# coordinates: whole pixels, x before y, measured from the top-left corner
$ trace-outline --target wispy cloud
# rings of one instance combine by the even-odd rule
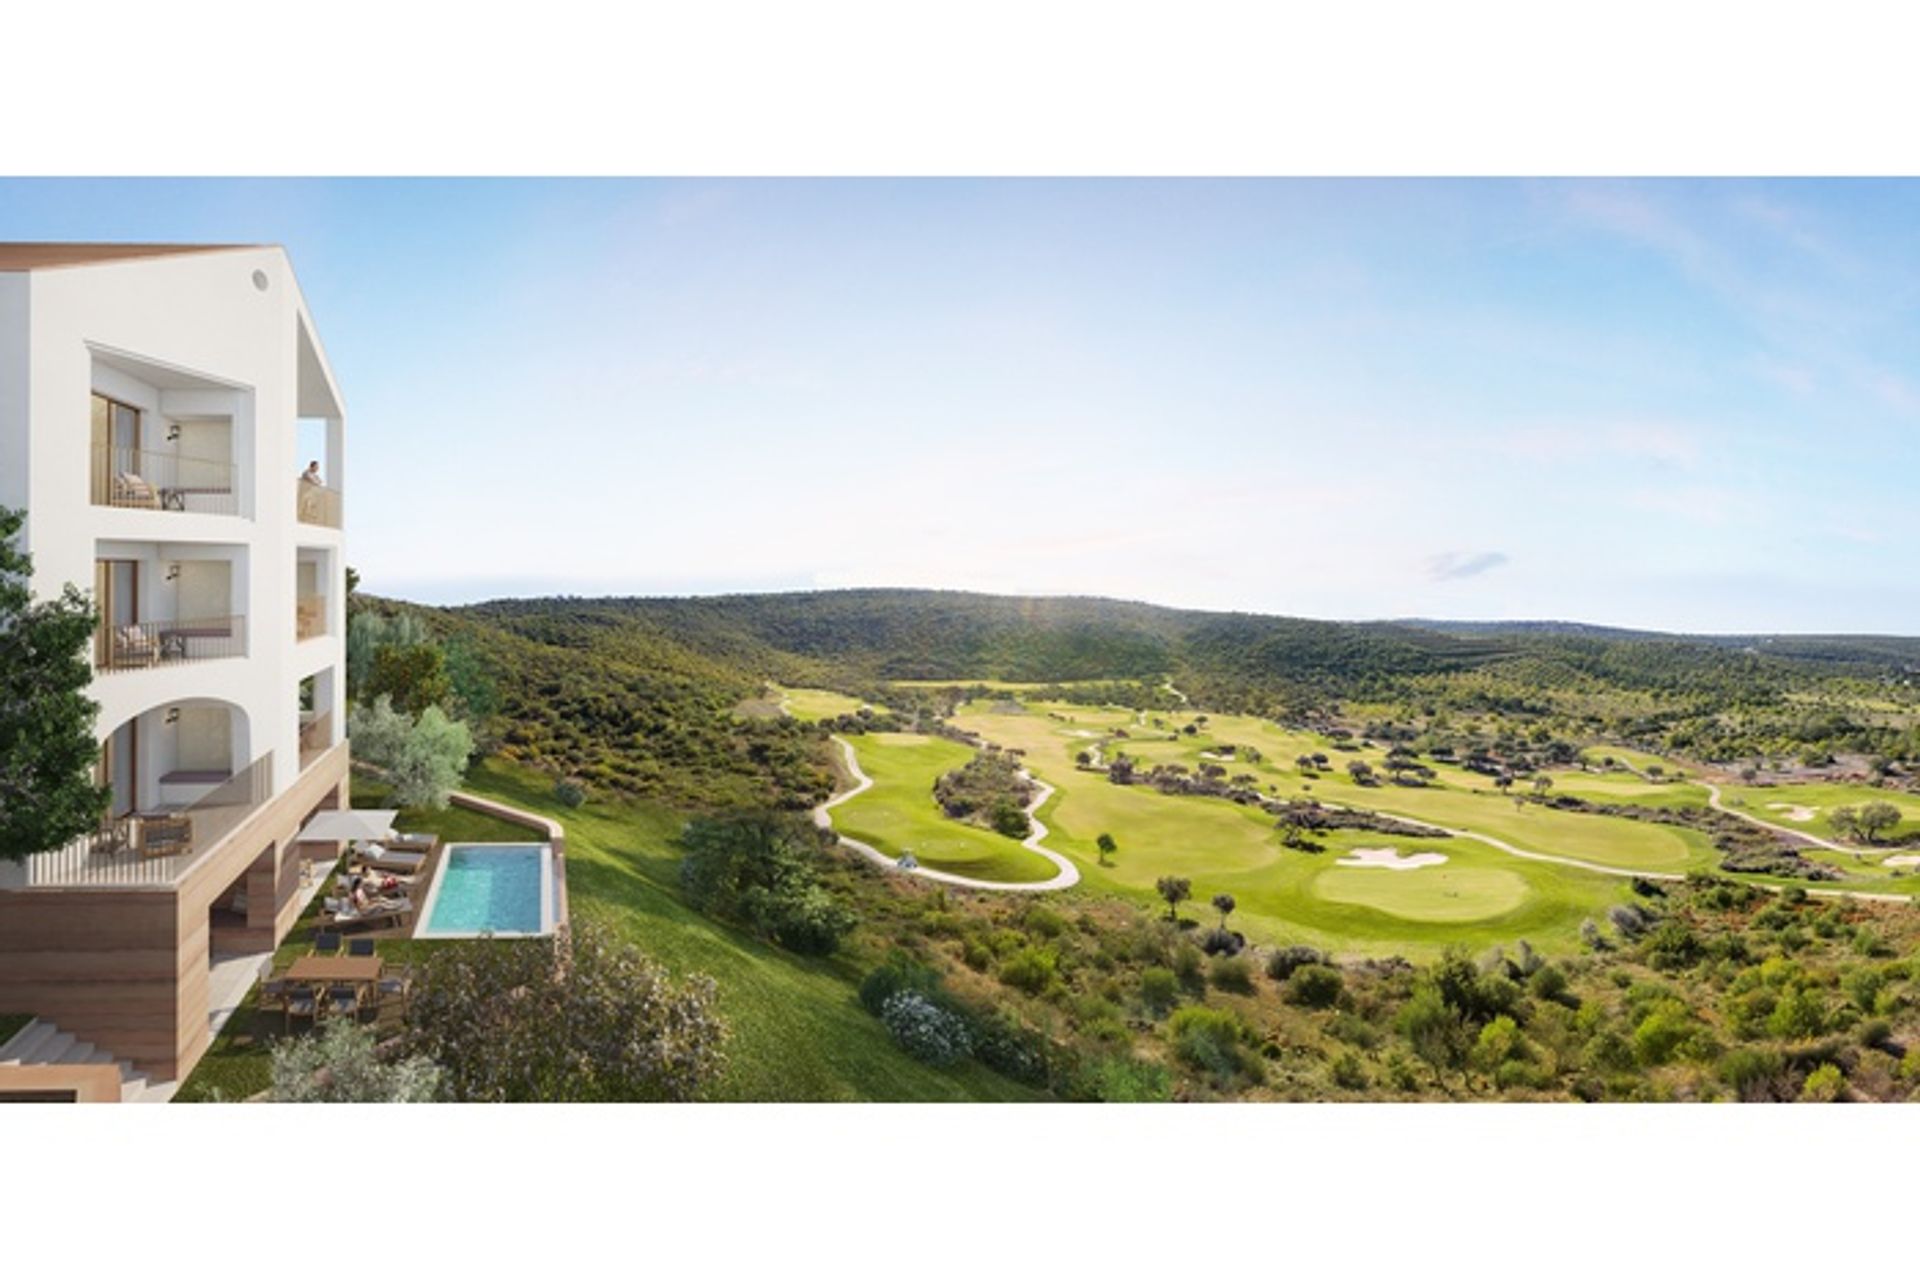
[[[1445,552],[1431,556],[1426,561],[1426,573],[1430,580],[1441,581],[1459,580],[1475,577],[1507,564],[1510,557],[1499,551]]]
[[[1680,468],[1693,467],[1700,459],[1704,450],[1698,432],[1692,427],[1658,422],[1606,422],[1586,425],[1564,424],[1522,427],[1505,433],[1498,442],[1500,446],[1527,457],[1548,461],[1589,461],[1599,457],[1656,462]]]

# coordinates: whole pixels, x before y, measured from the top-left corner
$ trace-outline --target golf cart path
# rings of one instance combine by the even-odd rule
[[[1376,809],[1386,814],[1442,830],[1449,835],[1475,840],[1518,858],[1564,865],[1610,876],[1678,882],[1686,880],[1686,873],[1640,870],[1598,864],[1574,858],[1525,850],[1496,837],[1470,830],[1446,827],[1408,814]],[[1888,903],[1915,904],[1915,897],[1903,894],[1866,892],[1857,890],[1807,887],[1808,896],[1850,899]],[[1784,893],[1788,888],[1776,884],[1755,883],[1751,885],[1776,893]],[[1714,803],[1718,807],[1718,790],[1708,784]],[[1343,807],[1347,805],[1325,803],[1326,807]],[[1796,831],[1783,830],[1784,834],[1800,834]],[[1763,821],[1757,823],[1779,829]],[[1737,817],[1745,814],[1729,812]]]
[[[1036,795],[1025,808],[1033,830],[1020,846],[1040,855],[1055,865],[1058,871],[1053,878],[1038,882],[1002,882],[983,880],[918,866],[904,870],[895,860],[867,844],[843,834],[838,835],[841,842],[876,864],[888,869],[911,874],[947,885],[979,890],[1009,892],[1047,892],[1072,887],[1080,881],[1080,872],[1069,859],[1041,845],[1049,830],[1037,817],[1037,810],[1054,794],[1054,787],[1023,771],[1036,788]],[[842,749],[847,767],[855,782],[853,787],[828,799],[813,810],[814,821],[823,829],[832,830],[831,809],[869,789],[874,781],[861,770],[853,744],[836,734],[831,739]]]
[[[1752,824],[1833,851],[1858,857],[1866,854],[1863,850],[1849,847],[1802,830],[1779,825],[1759,817],[1745,810],[1729,806],[1723,802],[1719,786],[1703,779],[1699,783],[1708,791],[1709,807]]]

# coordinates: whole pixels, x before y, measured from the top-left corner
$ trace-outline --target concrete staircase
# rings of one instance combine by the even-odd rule
[[[110,1053],[61,1029],[53,1022],[36,1019],[0,1048],[0,1065],[97,1064],[116,1064],[121,1078],[121,1101],[126,1102],[166,1102],[177,1089],[177,1084],[157,1083],[124,1061],[117,1061]]]

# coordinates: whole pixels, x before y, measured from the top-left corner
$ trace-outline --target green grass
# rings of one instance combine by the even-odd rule
[[[1568,769],[1551,771],[1552,795],[1566,794],[1596,803],[1623,804],[1671,809],[1703,808],[1707,806],[1707,791],[1693,782],[1652,782],[1628,772],[1593,773]],[[1525,788],[1523,781],[1516,788]]]
[[[1668,777],[1682,776],[1687,770],[1673,760],[1639,749],[1614,745],[1602,745],[1587,748],[1581,751],[1582,760],[1597,767],[1603,759],[1610,757],[1618,763],[1642,772],[1652,767],[1661,767]]]
[[[1218,761],[1230,775],[1253,773],[1259,786],[1278,798],[1306,798],[1371,809],[1445,827],[1476,830],[1505,840],[1522,849],[1626,870],[1676,872],[1711,866],[1717,857],[1708,838],[1694,831],[1613,817],[1559,811],[1498,794],[1490,779],[1457,767],[1436,764],[1437,782],[1424,787],[1356,784],[1345,769],[1349,760],[1360,759],[1380,768],[1385,752],[1376,749],[1336,750],[1328,739],[1282,729],[1249,716],[1213,715],[1201,732],[1146,735],[1152,729],[1135,726],[1129,738],[1112,742],[1107,751],[1122,750],[1147,765],[1176,761],[1196,770],[1223,744],[1256,747],[1264,757],[1255,764],[1242,759]],[[1165,803],[1166,797],[1138,787],[1114,787],[1099,775],[1072,768],[1072,755],[1089,744],[1073,732],[1111,722],[1112,711],[1087,715],[1072,707],[1038,704],[1021,714],[996,714],[976,703],[955,717],[955,723],[1003,744],[1025,749],[1035,774],[1071,793],[1062,808],[1071,821],[1084,792],[1095,805],[1113,809],[1112,792],[1136,791],[1146,802]],[[1111,812],[1111,820],[1146,820],[1154,840],[1179,835],[1162,829],[1139,803]],[[1294,765],[1295,756],[1317,752],[1328,754],[1332,769],[1307,778]],[[1182,716],[1163,716],[1175,728],[1191,721]],[[1213,841],[1196,833],[1188,840],[1205,846]],[[1231,856],[1233,839],[1216,850]],[[1224,807],[1217,799],[1193,801]]]
[[[1738,807],[1762,819],[1778,825],[1832,839],[1839,839],[1829,820],[1834,808],[1884,800],[1902,811],[1902,824],[1879,836],[1883,840],[1913,833],[1920,820],[1920,796],[1858,784],[1820,782],[1766,786],[1722,786],[1722,799],[1729,807]],[[1812,809],[1812,819],[1803,819],[1793,808]]]
[[[972,1062],[948,1071],[921,1065],[897,1049],[880,1024],[857,1002],[857,985],[866,968],[853,958],[812,959],[796,956],[692,910],[679,899],[676,838],[684,817],[669,810],[637,803],[593,801],[572,811],[552,799],[550,777],[510,764],[487,762],[473,768],[464,788],[558,820],[566,827],[569,901],[574,915],[603,921],[676,974],[706,973],[718,983],[720,1012],[730,1026],[729,1066],[714,1090],[715,1099],[799,1101],[895,1100],[900,1101],[1033,1099],[1036,1094]],[[262,1090],[270,1080],[270,1049],[280,1023],[274,1017],[254,1018],[250,1005],[237,1014],[183,1088],[179,1100],[211,1100],[214,1087],[234,1099]],[[381,956],[404,962],[440,945],[513,943],[493,941],[382,942]],[[311,914],[281,948],[287,958],[310,949]],[[425,821],[401,821],[402,828],[425,829]],[[357,805],[368,789],[356,783]]]
[[[818,689],[788,689],[774,688],[770,699],[783,707],[786,713],[797,719],[810,722],[856,713],[869,703],[841,693]]]
[[[932,797],[936,778],[965,764],[976,754],[972,748],[943,738],[901,733],[878,733],[849,736],[863,771],[874,780],[871,789],[830,810],[835,829],[896,858],[910,851],[924,867],[994,882],[1037,882],[1055,877],[1056,867],[1014,839],[947,817]]]
[[[702,972],[718,983],[720,1011],[731,1027],[728,1070],[714,1092],[722,1100],[1031,1100],[1036,1094],[972,1062],[947,1071],[925,1066],[904,1055],[857,1001],[857,985],[867,968],[854,957],[802,958],[694,911],[679,897],[677,836],[684,818],[670,810],[637,803],[593,800],[579,810],[563,810],[549,797],[550,780],[526,769],[489,762],[470,774],[466,788],[560,820],[566,826],[569,899],[574,914],[602,920],[675,973]]]

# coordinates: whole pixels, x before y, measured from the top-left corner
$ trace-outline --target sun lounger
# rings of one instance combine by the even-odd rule
[[[345,927],[385,922],[397,925],[411,915],[413,907],[411,900],[399,898],[375,901],[364,910],[355,910],[349,904],[345,909],[333,913],[330,921],[334,926]]]
[[[417,873],[427,861],[427,853],[392,850],[376,844],[369,847],[361,858],[364,864],[370,867],[396,873]]]

